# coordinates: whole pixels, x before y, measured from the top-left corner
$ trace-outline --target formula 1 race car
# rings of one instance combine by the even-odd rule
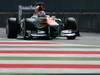
[[[47,15],[44,17],[39,17],[37,21],[33,22],[35,21],[33,21],[34,19],[30,17],[31,18],[23,18],[22,13],[23,15],[23,10],[25,11],[29,10],[33,10],[35,9],[34,6],[19,6],[18,18],[12,18],[14,17],[8,18],[6,27],[7,37],[10,38],[16,38],[20,35],[25,39],[40,38],[49,39],[53,39],[57,37],[67,37],[67,39],[74,39],[78,36],[80,35],[76,21],[76,19],[72,17],[68,17],[65,23],[63,23],[61,19],[57,18],[54,16]]]

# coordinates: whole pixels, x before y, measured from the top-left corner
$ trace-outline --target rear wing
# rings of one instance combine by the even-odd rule
[[[23,10],[27,10],[25,11],[30,10],[35,10],[36,8],[37,7],[30,5],[32,6],[23,6],[19,5],[18,8],[18,19],[20,23],[22,16],[22,14]]]

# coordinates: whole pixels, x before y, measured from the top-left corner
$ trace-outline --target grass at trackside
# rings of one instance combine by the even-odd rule
[[[88,58],[76,57],[0,57],[0,60],[63,60],[61,61],[67,60],[65,61],[69,60],[73,60],[71,61],[75,60],[78,61],[79,60],[81,61],[88,60],[86,61],[91,60],[97,60],[95,61],[100,60],[100,58],[90,58],[86,57]]]
[[[97,74],[91,73],[82,73],[84,74],[80,73],[76,74],[77,73],[73,74],[48,74],[44,73],[46,74],[41,73],[43,74],[39,74],[35,73],[37,74],[33,73],[26,73],[28,74],[22,73],[0,73],[0,75],[100,75],[100,74],[95,73]]]
[[[100,46],[0,46],[0,48],[100,48]]]

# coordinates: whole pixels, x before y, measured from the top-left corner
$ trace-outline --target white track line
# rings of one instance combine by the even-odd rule
[[[95,55],[97,54],[20,54],[12,53],[14,54],[8,53],[2,53],[1,52],[0,57],[93,57],[100,58],[100,55],[99,54]]]
[[[0,42],[50,42],[52,41],[42,40],[24,40],[12,39],[8,39],[4,40],[0,40]]]
[[[27,73],[25,74],[30,73],[41,73],[39,74],[45,73],[49,73],[49,74],[53,73],[57,74],[56,73],[62,74],[63,73],[68,73],[72,74],[75,73],[73,74],[78,73],[84,73],[82,74],[87,73],[100,73],[100,69],[84,69],[78,68],[80,69],[74,68],[75,69],[71,68],[65,69],[67,68],[63,69],[65,68],[61,69],[63,68],[0,68],[0,73]]]
[[[84,64],[89,65],[100,65],[100,61],[84,61],[86,60],[82,61],[66,61],[52,60],[0,60],[0,64],[81,64],[79,65],[83,64],[86,65]]]
[[[21,51],[19,50],[23,51],[27,51],[29,50],[36,51],[34,50],[39,51],[100,51],[100,47],[99,49],[97,48],[21,48],[15,47],[17,48],[0,48],[0,51],[3,51],[1,50],[6,51]]]

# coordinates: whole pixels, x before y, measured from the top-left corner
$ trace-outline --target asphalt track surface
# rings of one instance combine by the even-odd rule
[[[59,43],[72,44],[76,44],[89,45],[100,45],[100,33],[93,33],[81,32],[81,36],[76,38],[75,40],[67,40],[66,37],[57,37],[56,39],[50,40],[38,40],[39,41],[44,41],[55,42]],[[6,32],[4,28],[0,28],[0,40],[7,40],[11,41],[12,40],[19,41],[22,40],[20,41],[24,40],[20,38],[16,39],[7,39],[6,34]],[[32,41],[32,40],[28,40],[28,41]],[[38,41],[36,40],[34,40],[33,41]]]

